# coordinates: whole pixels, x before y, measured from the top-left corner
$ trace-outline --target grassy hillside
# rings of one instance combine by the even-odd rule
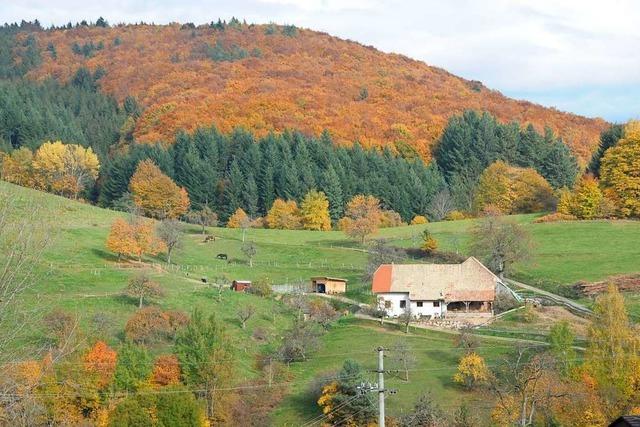
[[[130,95],[137,97],[146,109],[136,126],[135,135],[139,141],[171,140],[176,131],[215,124],[226,132],[237,126],[244,126],[261,134],[293,127],[314,135],[328,128],[339,143],[348,144],[358,140],[365,146],[377,146],[401,141],[413,145],[426,160],[430,155],[430,146],[439,136],[448,118],[467,109],[487,110],[503,121],[517,120],[523,123],[533,123],[541,132],[546,124],[560,134],[580,157],[587,159],[605,125],[605,121],[589,119],[522,101],[512,100],[476,81],[467,81],[443,70],[400,55],[383,53],[374,48],[309,30],[271,25],[249,25],[237,23],[220,28],[171,25],[129,25],[110,28],[82,26],[72,29],[33,32],[40,50],[40,64],[27,75],[38,80],[50,76],[65,81],[69,80],[80,66],[86,66],[93,70],[102,67],[107,73],[99,80],[102,90],[115,96],[121,101]],[[22,31],[17,37],[22,43],[30,34]]]
[[[248,230],[246,238],[255,242],[258,248],[255,267],[249,269],[240,250],[242,230],[216,228],[208,230],[217,237],[215,242],[203,243],[196,227],[190,229],[184,247],[175,253],[174,258],[179,267],[168,268],[160,257],[147,259],[155,277],[166,290],[167,296],[156,303],[163,308],[190,311],[197,306],[207,313],[214,312],[224,321],[236,347],[241,378],[252,378],[257,374],[252,366],[255,356],[278,343],[282,333],[293,321],[293,313],[279,301],[225,291],[219,301],[215,289],[199,281],[204,276],[211,280],[221,277],[226,284],[233,278],[254,279],[265,276],[275,283],[292,283],[319,274],[347,277],[350,281],[350,296],[364,300],[370,298],[367,291],[369,285],[361,280],[367,254],[340,232]],[[118,264],[114,255],[105,250],[104,243],[112,220],[122,214],[0,182],[0,195],[33,200],[46,206],[45,213],[55,219],[55,239],[42,264],[36,267],[44,273],[41,280],[24,296],[23,305],[37,310],[32,318],[30,334],[25,350],[32,351],[47,343],[40,317],[54,309],[61,308],[78,315],[88,340],[95,334],[93,318],[97,313],[110,319],[104,338],[116,347],[122,342],[122,332],[127,319],[136,309],[136,303],[120,294],[136,268],[136,263]],[[455,410],[461,401],[468,401],[477,411],[487,412],[491,404],[485,395],[463,391],[450,380],[461,351],[452,345],[451,335],[429,331],[415,331],[408,336],[392,326],[382,330],[377,324],[346,317],[322,337],[323,347],[306,362],[291,364],[292,378],[284,402],[274,411],[274,425],[300,425],[318,414],[314,399],[307,391],[317,375],[338,370],[346,358],[358,359],[367,369],[373,368],[376,359],[373,349],[379,345],[389,346],[402,339],[414,348],[418,359],[410,374],[410,383],[392,376],[388,385],[399,390],[398,394],[389,398],[389,411],[394,414],[409,408],[420,393],[429,389],[448,412]],[[532,224],[532,214],[514,217],[528,228],[537,242],[533,264],[518,266],[518,277],[567,284],[579,279],[599,279],[611,274],[634,271],[640,250],[633,244],[640,238],[640,223],[603,221],[549,224]],[[444,249],[464,252],[468,243],[468,230],[473,220],[428,224]],[[416,246],[424,225],[381,230],[379,235],[403,246]],[[514,345],[497,339],[487,338],[482,340],[480,351],[492,365]],[[248,303],[257,306],[258,314],[249,321],[247,329],[241,329],[235,313],[239,306]],[[271,342],[256,341],[252,336],[257,327],[265,331]],[[516,317],[505,320],[499,328],[518,327]],[[217,253],[228,253],[231,263],[215,259]],[[166,347],[154,347],[153,352],[167,351]]]

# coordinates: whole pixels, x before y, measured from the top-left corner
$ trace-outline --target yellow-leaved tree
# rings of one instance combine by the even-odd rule
[[[311,230],[325,231],[331,229],[331,222],[329,210],[329,202],[326,196],[323,192],[319,192],[315,190],[312,190],[307,193],[301,203],[300,212],[301,224],[304,229]]]
[[[0,171],[0,178],[4,180],[21,186],[30,187],[36,187],[36,182],[32,166],[33,160],[33,154],[31,150],[26,147],[22,147],[9,153],[11,154],[2,153],[2,161]]]
[[[618,141],[617,145],[607,150],[601,161],[600,183],[607,197],[614,201],[622,217],[640,217],[640,121],[631,121],[625,126],[623,138]]]
[[[157,165],[151,160],[147,159],[139,163],[134,174],[131,179],[129,186],[135,205],[141,209],[146,215],[156,218],[170,218],[175,219],[186,213],[190,204],[188,195],[185,189],[180,187],[169,177],[163,173]]]
[[[86,148],[75,144],[64,144],[60,141],[46,142],[37,149],[33,157],[32,166],[34,172],[36,184],[39,188],[59,194],[75,198],[89,185],[97,179],[100,164],[97,156],[90,147]]]
[[[294,200],[285,201],[281,199],[276,199],[267,214],[265,219],[269,228],[274,229],[296,229],[300,228],[300,218],[297,204]]]
[[[530,168],[522,168],[511,166],[502,161],[497,161],[484,170],[480,178],[474,202],[476,210],[481,211],[488,206],[494,206],[504,214],[537,212],[550,209],[554,200],[553,191],[550,185],[538,172]]]
[[[591,175],[584,175],[578,182],[574,190],[570,213],[581,219],[593,219],[601,216],[601,207],[604,201],[604,198],[597,181]]]
[[[484,382],[488,381],[490,373],[483,358],[475,352],[471,352],[466,354],[460,359],[457,371],[453,377],[454,382],[461,384],[470,389]]]
[[[626,310],[623,296],[614,285],[610,285],[606,293],[597,297],[594,309],[594,317],[588,332],[588,345],[585,354],[585,363],[583,367],[583,378],[590,383],[591,388],[596,388],[602,406],[602,410],[611,420],[623,414],[631,407],[640,407],[640,394],[637,389],[640,382],[640,339],[637,331],[630,321]]]

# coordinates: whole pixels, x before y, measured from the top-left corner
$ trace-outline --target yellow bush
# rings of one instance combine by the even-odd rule
[[[417,215],[412,219],[411,224],[412,225],[416,225],[425,224],[429,222],[427,218],[425,216],[421,215]]]
[[[444,219],[446,221],[454,221],[466,219],[468,217],[463,212],[456,210],[452,210],[454,211],[449,212]]]

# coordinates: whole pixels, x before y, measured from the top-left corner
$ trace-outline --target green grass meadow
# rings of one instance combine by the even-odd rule
[[[167,296],[153,303],[164,308],[190,312],[196,307],[223,320],[237,350],[241,378],[250,378],[256,375],[252,365],[256,355],[278,342],[282,333],[293,321],[294,314],[276,298],[266,299],[225,290],[221,293],[201,278],[230,285],[230,280],[267,278],[273,284],[296,283],[317,275],[344,277],[349,280],[349,296],[364,301],[371,300],[370,285],[362,279],[367,258],[366,251],[339,231],[324,232],[248,229],[245,238],[257,244],[257,254],[251,269],[242,253],[242,230],[211,227],[208,232],[216,236],[215,242],[204,243],[198,227],[186,226],[185,244],[172,257],[176,265],[168,267],[161,256],[147,259],[144,265],[164,288]],[[40,265],[33,267],[40,272],[38,283],[23,296],[21,304],[33,312],[28,342],[23,343],[25,351],[35,351],[47,342],[40,317],[52,310],[61,309],[76,313],[90,341],[94,317],[99,314],[111,320],[102,337],[115,346],[122,342],[124,325],[137,308],[136,303],[121,294],[127,282],[141,266],[134,262],[118,263],[116,257],[105,248],[105,240],[114,219],[125,214],[100,208],[0,182],[0,196],[33,201],[43,207],[43,214],[50,221],[53,241]],[[418,360],[408,382],[393,376],[388,379],[388,387],[398,388],[398,394],[389,397],[389,412],[397,415],[410,408],[419,394],[429,390],[445,410],[452,412],[465,400],[479,411],[488,411],[487,397],[482,394],[464,391],[450,380],[460,356],[460,350],[452,346],[452,335],[428,330],[406,334],[392,326],[383,329],[374,323],[346,316],[322,337],[323,347],[309,361],[291,365],[293,378],[286,397],[273,414],[274,425],[299,425],[319,414],[317,406],[308,393],[309,384],[320,374],[337,371],[347,357],[357,360],[367,369],[373,369],[376,361],[375,346],[392,346],[398,339],[407,342],[416,352]],[[515,278],[551,290],[582,280],[600,280],[612,275],[640,271],[640,221],[592,221],[534,224],[535,214],[512,217],[529,230],[535,242],[531,262],[516,266]],[[473,220],[426,224],[439,242],[440,249],[466,254]],[[382,229],[376,237],[388,239],[397,246],[417,248],[424,225]],[[491,366],[514,344],[488,337],[481,340],[480,352]],[[236,308],[249,303],[256,306],[257,313],[243,330],[236,318]],[[631,311],[640,314],[640,298],[630,295]],[[254,339],[253,334],[259,327],[272,344]],[[228,254],[229,262],[216,259],[218,253]],[[152,350],[159,353],[168,349],[159,347]]]

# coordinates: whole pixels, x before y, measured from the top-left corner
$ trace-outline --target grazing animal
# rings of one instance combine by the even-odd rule
[[[204,242],[207,243],[211,241],[215,242],[215,236],[213,235],[209,235],[205,236]]]
[[[227,254],[221,253],[217,255],[216,258],[222,260],[226,260],[228,259]]]

